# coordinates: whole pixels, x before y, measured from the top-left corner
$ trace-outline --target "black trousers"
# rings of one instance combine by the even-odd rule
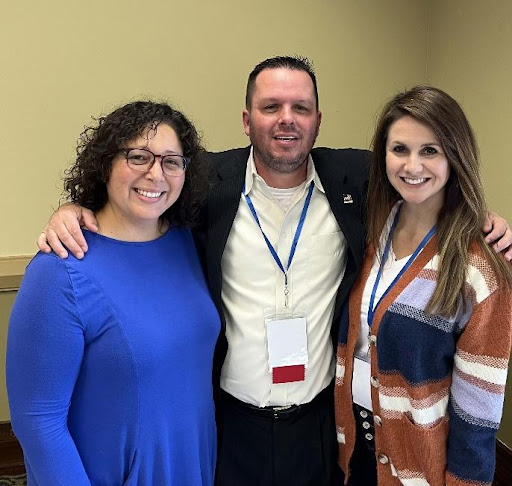
[[[275,413],[270,407],[262,409],[248,405],[222,391],[218,405],[218,427],[219,435],[216,486],[343,486],[343,475],[337,464],[337,446],[335,430],[333,399],[333,389],[332,385],[321,392],[312,402]]]
[[[377,468],[375,454],[375,449],[373,417],[372,413],[359,406],[354,404],[353,409],[356,422],[356,441],[350,464],[350,469],[349,486],[377,486]]]

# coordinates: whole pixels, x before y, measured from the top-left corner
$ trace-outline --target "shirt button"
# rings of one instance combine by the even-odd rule
[[[363,418],[367,418],[368,416],[368,412],[365,410],[361,410],[360,412],[360,416]]]
[[[362,424],[362,427],[367,430],[368,429],[370,428],[370,423],[368,421],[364,421]]]
[[[370,433],[366,433],[365,436],[365,438],[369,441],[373,440],[373,435]]]
[[[390,461],[389,460],[387,456],[383,454],[379,454],[378,457],[379,462],[382,464],[386,464]]]
[[[382,426],[382,422],[381,418],[377,415],[374,416],[374,420],[375,426],[376,424],[379,428],[380,427]]]
[[[371,385],[375,388],[377,388],[379,387],[379,383],[378,379],[374,376],[373,375],[370,379],[370,381]]]
[[[376,345],[377,337],[376,335],[370,335],[369,340],[371,344],[375,346]]]

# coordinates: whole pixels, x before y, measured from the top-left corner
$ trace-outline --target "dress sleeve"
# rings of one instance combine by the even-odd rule
[[[495,438],[502,416],[506,379],[512,339],[512,293],[505,285],[499,286],[490,272],[485,273],[485,263],[471,267],[469,272],[474,274],[468,289],[472,312],[458,339],[454,361],[449,407],[450,425],[448,444],[446,484],[455,486],[492,483],[495,467]]]
[[[12,427],[23,448],[27,468],[35,478],[39,486],[91,485],[76,447],[67,426],[68,411],[74,387],[81,365],[84,349],[84,332],[65,262],[53,255],[39,255],[35,257],[28,267],[10,317],[7,347],[6,372]]]

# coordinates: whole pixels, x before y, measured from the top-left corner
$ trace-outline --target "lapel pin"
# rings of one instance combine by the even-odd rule
[[[351,204],[353,203],[353,199],[351,194],[343,194],[343,200],[344,204]]]

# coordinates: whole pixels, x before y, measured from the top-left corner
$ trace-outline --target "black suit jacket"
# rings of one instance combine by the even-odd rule
[[[204,260],[208,284],[215,304],[221,316],[222,326],[214,357],[214,386],[218,387],[221,368],[227,352],[228,346],[225,334],[225,326],[221,298],[222,277],[221,266],[221,259],[239,204],[245,176],[250,147],[208,154],[210,188],[205,209],[205,222],[197,238],[201,255]],[[332,211],[347,240],[348,250],[346,270],[338,291],[333,321],[338,323],[341,306],[347,296],[361,265],[364,251],[364,229],[362,217],[363,201],[367,183],[369,152],[355,149],[338,149],[316,148],[311,151],[315,167],[323,186]],[[333,346],[337,343],[337,326],[332,325]]]

